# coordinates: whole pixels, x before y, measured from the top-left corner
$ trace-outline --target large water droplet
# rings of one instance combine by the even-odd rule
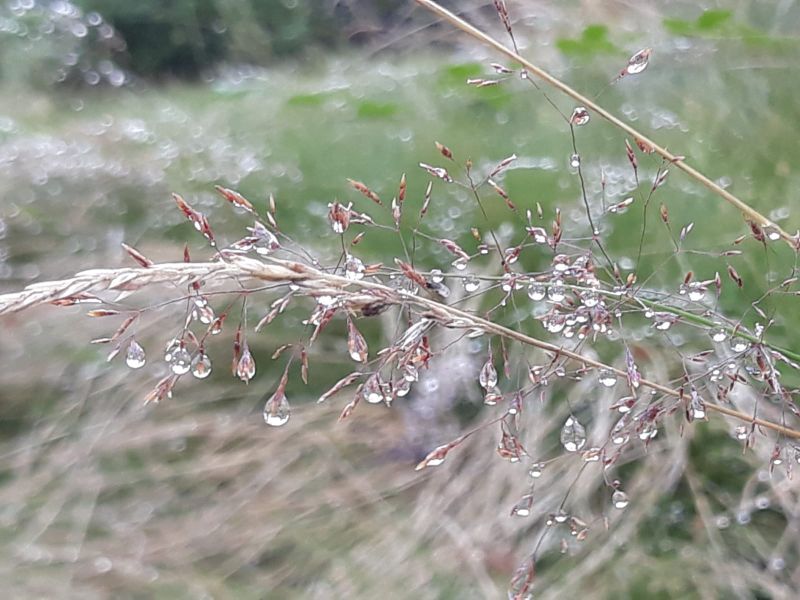
[[[590,115],[587,109],[583,106],[579,106],[574,109],[572,114],[570,118],[570,122],[574,125],[578,126],[582,126],[588,123],[590,119]]]
[[[617,376],[613,371],[606,369],[601,369],[598,374],[598,379],[601,384],[605,387],[611,388],[615,386],[617,381]]]
[[[430,272],[430,278],[432,282],[437,283],[443,283],[444,277],[442,271],[438,269],[432,269]]]
[[[739,337],[732,338],[730,343],[731,347],[734,352],[743,352],[747,350],[750,345],[749,341],[743,338]]]
[[[539,301],[545,298],[546,292],[546,287],[542,284],[533,282],[535,283],[530,283],[527,289],[527,293],[530,299],[535,301]]]
[[[617,509],[624,509],[629,504],[629,500],[627,494],[620,490],[616,490],[612,495],[612,505]]]
[[[362,261],[357,257],[348,254],[345,266],[345,278],[352,280],[359,280],[364,277],[365,267]]]
[[[523,496],[519,502],[512,508],[511,512],[511,516],[528,517],[531,513],[531,509],[533,501],[533,494],[528,494]]]
[[[576,452],[582,448],[586,442],[586,436],[585,429],[577,420],[574,416],[570,415],[565,422],[560,435],[560,440],[564,448],[569,452]]]
[[[174,351],[171,355],[170,367],[173,373],[177,375],[182,375],[190,371],[191,365],[191,355],[186,348],[181,346],[180,348]]]
[[[291,414],[291,409],[287,399],[282,390],[269,399],[266,404],[263,413],[263,417],[266,424],[275,427],[283,426],[289,421]]]
[[[532,463],[529,469],[528,474],[531,478],[537,479],[541,476],[546,465],[542,462],[535,462],[537,463]]]
[[[645,48],[635,54],[630,58],[626,67],[623,73],[630,75],[641,73],[647,68],[652,51],[650,48]]]
[[[211,373],[212,367],[210,358],[203,352],[199,352],[192,361],[191,366],[191,371],[193,376],[198,379],[206,379]]]
[[[724,327],[718,324],[710,330],[709,334],[713,342],[718,343],[724,342],[727,338],[728,334]]]
[[[466,292],[471,293],[477,291],[480,287],[480,282],[479,278],[475,275],[469,275],[462,279],[463,286]]]
[[[126,352],[126,363],[130,368],[137,369],[143,367],[146,361],[146,356],[143,348],[135,339],[131,339]]]
[[[548,297],[551,301],[555,302],[559,302],[565,299],[566,293],[563,283],[559,280],[557,280],[552,283],[548,289]]]
[[[479,374],[479,383],[484,389],[488,391],[497,386],[498,380],[498,375],[493,363],[491,356],[483,366]]]

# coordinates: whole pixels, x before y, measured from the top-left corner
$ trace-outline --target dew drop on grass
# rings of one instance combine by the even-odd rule
[[[630,58],[626,67],[624,73],[628,75],[633,75],[641,73],[647,68],[652,51],[650,48],[645,48],[635,54]]]
[[[565,289],[562,282],[556,279],[548,289],[548,297],[551,301],[555,302],[559,302],[565,299],[566,294]]]
[[[747,426],[742,425],[735,427],[734,434],[737,440],[744,441],[747,439],[748,435]]]
[[[477,291],[480,287],[480,281],[478,277],[474,275],[469,275],[462,279],[463,286],[466,292],[471,293]]]
[[[539,301],[545,298],[546,294],[546,287],[539,283],[530,283],[527,289],[527,293],[530,299],[535,301]]]
[[[430,278],[432,282],[437,283],[443,283],[444,277],[442,271],[438,269],[432,269],[430,272]]]
[[[574,416],[570,415],[565,422],[560,433],[560,440],[564,448],[569,452],[577,452],[586,444],[586,434],[585,429],[577,420]]]
[[[570,122],[574,125],[578,126],[582,126],[588,123],[590,119],[590,115],[587,109],[583,106],[579,106],[574,109],[572,114],[570,118]]]
[[[263,411],[263,417],[266,424],[275,427],[279,427],[284,425],[289,421],[291,414],[291,408],[284,394],[281,392],[268,400]]]
[[[628,497],[626,493],[620,490],[616,490],[612,495],[612,503],[615,509],[623,509],[627,507],[629,503]]]
[[[212,368],[211,361],[207,354],[200,352],[193,358],[191,365],[191,371],[193,376],[198,379],[206,379],[211,373]]]
[[[184,347],[180,347],[171,354],[170,368],[175,375],[182,375],[190,371],[191,365],[191,354]]]
[[[713,342],[718,343],[724,342],[727,338],[728,335],[726,330],[720,325],[717,325],[710,330],[709,334]]]
[[[498,385],[498,375],[496,370],[490,357],[484,365],[483,365],[479,374],[479,383],[484,390],[490,391]]]
[[[182,346],[182,340],[175,338],[168,342],[165,348],[164,355],[164,360],[169,363],[172,363],[174,353],[179,350]]]
[[[607,369],[601,369],[598,374],[598,379],[602,386],[610,388],[615,386],[617,381],[617,377],[615,373]]]
[[[529,469],[528,474],[531,478],[536,479],[540,478],[542,474],[545,467],[545,463],[541,462],[538,462],[531,464]]]
[[[750,346],[749,341],[740,337],[736,337],[731,339],[731,347],[734,352],[743,352],[747,350]]]
[[[527,494],[521,498],[519,502],[512,508],[511,512],[511,516],[528,517],[531,513],[531,509],[533,501],[533,494]]]
[[[144,366],[146,361],[145,352],[143,348],[135,339],[131,339],[126,352],[126,362],[127,366],[133,369],[138,369]]]
[[[362,261],[357,257],[348,254],[345,266],[345,277],[353,281],[362,279],[364,276],[365,267]]]
[[[570,156],[569,162],[569,166],[574,169],[578,169],[580,167],[581,163],[581,158],[579,154],[575,153]]]
[[[462,271],[466,269],[468,262],[466,258],[461,257],[456,259],[451,263],[453,267],[457,270]]]

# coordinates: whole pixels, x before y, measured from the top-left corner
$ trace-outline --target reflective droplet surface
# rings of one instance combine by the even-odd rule
[[[718,343],[724,342],[728,336],[727,331],[720,324],[710,330],[709,334],[713,342]]]
[[[652,51],[652,48],[645,48],[635,54],[630,58],[626,67],[623,72],[624,74],[631,75],[637,74],[642,72],[647,68]]]
[[[629,500],[627,494],[620,490],[616,490],[612,495],[612,505],[617,509],[624,509],[629,504]]]
[[[540,478],[542,474],[545,467],[545,463],[541,462],[538,462],[531,464],[528,473],[530,477],[535,479]]]
[[[586,434],[585,429],[577,420],[574,416],[570,415],[565,422],[560,433],[560,441],[567,452],[577,452],[586,444]]]
[[[617,376],[613,371],[606,369],[601,369],[598,374],[598,379],[601,384],[605,387],[611,388],[615,386],[617,381]]]
[[[519,502],[512,508],[511,512],[511,516],[528,517],[531,513],[531,509],[533,501],[533,494],[528,494],[523,496]]]
[[[126,362],[127,366],[133,369],[137,369],[143,367],[146,361],[146,356],[143,348],[135,339],[131,339],[126,352]]]
[[[348,254],[345,265],[345,278],[352,280],[359,280],[364,277],[365,267],[362,261],[358,258]]]
[[[527,293],[530,299],[535,301],[539,301],[545,298],[546,294],[546,288],[543,284],[537,283],[530,283],[527,289]]]
[[[581,163],[581,158],[579,154],[575,153],[570,156],[569,162],[569,166],[574,169],[578,169],[580,167]]]
[[[498,380],[498,375],[493,363],[491,356],[489,358],[483,366],[479,374],[479,383],[484,389],[488,391],[497,386]]]
[[[291,414],[291,409],[287,399],[284,393],[281,390],[271,397],[266,404],[263,413],[263,417],[266,424],[270,426],[277,427],[285,425],[289,421]]]
[[[444,277],[442,271],[438,269],[432,269],[430,272],[430,278],[432,282],[437,283],[443,283]]]
[[[175,375],[182,375],[190,371],[191,365],[191,354],[187,351],[185,347],[181,347],[171,354],[170,368]]]
[[[206,379],[211,373],[212,366],[210,358],[203,352],[199,352],[192,361],[191,366],[191,371],[193,376],[198,379]]]
[[[462,279],[463,286],[466,292],[471,293],[477,291],[480,287],[480,281],[478,277],[474,275],[469,275]]]
[[[574,125],[578,126],[582,126],[588,123],[590,119],[590,115],[587,109],[583,106],[579,106],[574,109],[572,114],[570,118],[570,122]]]

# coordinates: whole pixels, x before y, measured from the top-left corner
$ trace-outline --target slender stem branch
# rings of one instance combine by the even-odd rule
[[[419,5],[432,12],[464,32],[510,58],[534,75],[578,102],[616,127],[645,143],[666,160],[717,195],[741,211],[745,218],[754,222],[763,227],[767,227],[773,230],[794,249],[800,248],[800,237],[789,234],[768,218],[688,164],[683,158],[670,152],[571,87],[534,64],[503,44],[432,0],[415,0]]]

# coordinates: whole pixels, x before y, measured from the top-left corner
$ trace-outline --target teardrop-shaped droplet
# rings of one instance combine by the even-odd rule
[[[357,257],[348,254],[345,264],[345,278],[352,280],[359,280],[364,277],[365,267],[362,261]]]
[[[393,388],[395,393],[397,397],[404,397],[410,392],[411,386],[411,382],[404,377],[397,379],[393,384]]]
[[[462,271],[466,269],[468,263],[468,259],[461,257],[459,257],[451,263],[453,267],[457,270]]]
[[[647,68],[652,51],[652,48],[645,48],[635,54],[630,58],[626,67],[623,72],[624,74],[631,75],[637,74],[642,72]]]
[[[442,271],[438,269],[432,269],[430,272],[430,278],[432,282],[437,283],[441,283],[444,281],[444,277]]]
[[[291,408],[285,395],[281,389],[269,399],[265,405],[263,413],[263,417],[266,424],[275,427],[283,426],[289,421],[291,414]]]
[[[502,399],[502,395],[500,391],[496,386],[486,391],[484,398],[484,404],[488,406],[494,406]]]
[[[574,416],[570,415],[565,422],[560,435],[560,440],[564,448],[569,452],[577,452],[586,444],[586,434],[585,429],[577,420]]]
[[[127,366],[133,369],[137,369],[143,367],[146,361],[146,356],[143,348],[135,339],[131,339],[126,352],[126,362]]]
[[[205,379],[211,374],[212,366],[210,358],[203,352],[199,352],[192,361],[191,366],[191,371],[193,376],[198,379]]]
[[[256,371],[256,364],[247,344],[246,342],[242,348],[241,355],[237,364],[236,375],[247,384],[254,376]]]
[[[165,348],[164,355],[164,360],[169,363],[171,363],[173,358],[173,354],[182,347],[182,340],[175,338],[168,342]]]
[[[538,462],[531,464],[528,473],[531,478],[538,479],[542,474],[545,467],[545,463],[541,462]]]
[[[709,334],[713,342],[718,343],[724,342],[728,336],[726,329],[722,325],[717,325],[710,330]]]
[[[362,393],[367,402],[371,404],[376,404],[381,403],[384,399],[383,391],[381,388],[381,381],[378,374],[374,374],[367,379],[363,388]]]
[[[615,386],[617,381],[617,376],[613,371],[606,369],[601,369],[598,374],[598,379],[601,384],[605,387],[611,388]]]
[[[587,109],[583,106],[579,106],[574,109],[572,114],[570,118],[570,122],[574,125],[578,126],[582,126],[588,123],[590,119],[590,115]]]
[[[629,500],[627,494],[620,490],[616,490],[612,495],[612,505],[617,509],[624,509],[629,504]]]
[[[368,356],[368,350],[367,343],[365,339],[355,326],[351,318],[347,320],[348,338],[348,351],[351,359],[357,362],[366,363]]]
[[[173,373],[177,375],[182,375],[190,371],[191,365],[191,355],[185,347],[180,347],[171,354],[172,359],[170,363],[170,367]]]
[[[579,154],[575,153],[570,156],[569,163],[570,167],[574,169],[578,169],[580,167],[581,163],[581,158]]]
[[[528,517],[531,513],[531,509],[533,501],[533,494],[527,494],[521,498],[519,502],[512,508],[511,512],[511,516]]]
[[[750,346],[749,341],[743,338],[739,337],[733,337],[730,342],[731,348],[734,352],[743,352],[747,350]]]
[[[527,293],[530,299],[535,301],[539,301],[545,298],[546,294],[546,287],[542,284],[533,282],[535,283],[530,283],[527,289]]]
[[[479,383],[484,390],[488,391],[497,386],[498,380],[498,375],[493,363],[491,356],[489,358],[483,366],[479,374]]]
[[[466,292],[471,293],[477,291],[480,287],[480,282],[479,278],[475,275],[468,275],[462,279],[463,286]]]
[[[555,302],[559,302],[565,299],[566,293],[563,283],[559,280],[557,280],[552,283],[548,289],[548,297],[551,301]]]

